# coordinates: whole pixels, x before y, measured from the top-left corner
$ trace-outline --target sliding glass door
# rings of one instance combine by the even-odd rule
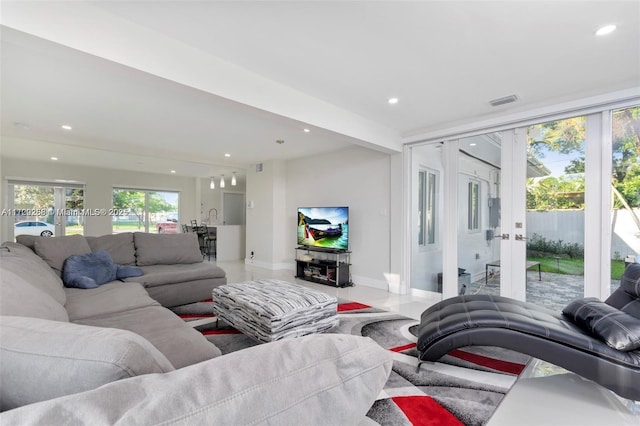
[[[179,192],[118,188],[114,188],[113,193],[113,211],[118,214],[113,215],[112,233],[135,232],[162,233],[176,233],[180,231],[178,211],[179,207]]]
[[[458,294],[500,294],[501,238],[502,163],[501,156],[503,135],[501,131],[459,139],[457,156],[458,166],[457,199],[458,212],[457,222],[458,251],[457,255],[458,267]]]
[[[442,144],[433,144],[414,148],[412,152],[412,184],[415,189],[411,201],[413,216],[411,238],[412,253],[411,260],[411,281],[415,290],[442,293],[443,277],[442,261],[443,249],[442,242],[445,237],[443,231],[443,221],[445,216],[443,191],[444,167]]]
[[[610,255],[611,263],[611,278],[612,288],[619,286],[622,273],[627,264],[633,262],[640,262],[640,105],[614,111],[612,115],[612,184],[613,200],[609,216],[612,234]]]
[[[21,235],[48,236],[57,236],[77,234],[83,235],[85,218],[84,213],[84,185],[70,183],[66,184],[9,180],[8,184],[9,200],[9,210],[13,219],[13,227],[14,237]]]
[[[411,235],[410,291],[442,292],[444,298],[462,294],[494,294],[527,301],[558,310],[572,300],[585,296],[605,298],[617,283],[625,264],[640,253],[640,159],[640,107],[633,107],[616,110],[597,110],[585,115],[566,116],[550,121],[529,122],[519,127],[412,145],[408,151],[411,191],[411,226],[407,228]]]
[[[526,133],[526,147],[529,161],[539,172],[536,177],[528,175],[526,183],[527,265],[526,300],[558,311],[573,300],[584,296],[584,266],[586,182],[585,163],[586,120],[584,116],[580,116],[528,126]]]

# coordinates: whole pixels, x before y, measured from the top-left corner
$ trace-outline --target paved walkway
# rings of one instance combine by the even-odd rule
[[[558,273],[542,272],[542,281],[538,280],[538,269],[527,271],[527,301],[543,306],[547,307],[553,310],[561,311],[570,301],[584,297],[583,291],[584,283],[584,276],[556,274]],[[490,278],[485,286],[484,279],[472,283],[466,294],[484,294],[499,295],[499,273]],[[620,285],[620,280],[612,280],[611,287],[612,292]]]

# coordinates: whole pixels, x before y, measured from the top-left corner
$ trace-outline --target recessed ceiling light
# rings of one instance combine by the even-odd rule
[[[227,158],[231,157],[231,154],[227,153],[226,153],[223,155]]]
[[[68,125],[62,125],[61,128],[65,130],[72,130],[72,126]]]
[[[57,161],[58,159],[58,157],[53,156],[49,158],[53,161]]]
[[[612,33],[617,27],[613,24],[609,24],[601,27],[597,30],[595,34],[599,36],[600,36]]]
[[[474,143],[470,143],[469,146],[475,146],[478,144]]]
[[[171,170],[170,173],[174,174],[177,172],[175,170]]]
[[[302,130],[306,133],[309,133],[310,131],[310,129],[306,128],[305,128]]]
[[[392,97],[393,98],[389,98],[388,101],[389,104],[397,104],[399,100],[398,98]]]

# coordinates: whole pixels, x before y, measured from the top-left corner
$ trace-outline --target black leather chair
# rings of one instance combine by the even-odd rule
[[[481,295],[459,296],[441,301],[423,312],[419,326],[417,347],[420,362],[435,361],[456,348],[475,345],[503,347],[541,359],[574,372],[603,386],[628,399],[640,401],[640,264],[633,263],[626,268],[619,287],[604,303],[591,297],[572,302],[560,313],[533,304],[499,296]]]

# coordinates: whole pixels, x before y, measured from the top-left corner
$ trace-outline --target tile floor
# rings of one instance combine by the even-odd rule
[[[570,426],[640,425],[640,403],[623,399],[598,385],[560,368],[538,360],[533,360],[523,373],[490,420],[487,426],[507,426],[518,425],[545,426],[549,425]],[[239,282],[248,280],[272,278],[293,282],[343,298],[367,304],[419,320],[421,314],[426,308],[439,301],[440,297],[429,298],[395,294],[369,287],[356,285],[352,287],[337,288],[295,279],[293,270],[281,270],[273,271],[236,261],[217,263],[227,272],[228,282]],[[534,297],[548,296],[550,288],[538,285],[529,285]],[[552,303],[550,307],[560,306],[569,295],[564,295],[561,299]],[[552,277],[543,275],[543,282],[552,282]],[[538,283],[536,270],[535,282]],[[555,276],[554,282],[559,281]]]
[[[553,310],[560,311],[570,302],[583,297],[584,287],[584,276],[569,275],[546,272],[541,273],[541,281],[536,269],[527,270],[527,289],[526,287],[527,300],[538,305],[546,307]],[[498,273],[490,277],[486,283],[484,278],[471,284],[466,294],[475,294],[479,292],[482,294],[500,295],[500,277]],[[620,280],[611,280],[611,293],[620,285]]]

